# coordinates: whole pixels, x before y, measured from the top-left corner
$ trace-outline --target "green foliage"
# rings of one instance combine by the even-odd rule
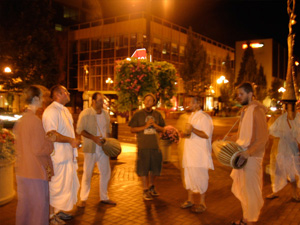
[[[49,87],[56,83],[58,79],[58,65],[55,50],[55,34],[54,25],[52,22],[53,13],[48,0],[2,0],[0,8],[0,21],[6,21],[0,24],[0,32],[5,35],[0,35],[0,61],[2,62],[2,66],[9,65],[12,69],[11,79],[4,79],[5,88],[10,89],[20,89],[31,84],[40,84]]]
[[[131,58],[131,61],[126,60],[122,60],[121,62],[117,64],[116,69],[116,82],[115,89],[118,93],[118,111],[122,112],[126,112],[138,108],[138,97],[143,97],[147,93],[151,92],[152,93],[156,93],[157,87],[157,82],[155,78],[155,70],[153,64],[145,60],[138,60],[134,58]]]
[[[184,81],[185,90],[187,94],[194,94],[194,93],[198,94],[204,91],[206,86],[210,85],[209,76],[209,67],[207,63],[207,55],[206,51],[198,38],[195,37],[193,33],[191,27],[188,32],[187,43],[185,47],[184,57],[182,66],[180,68],[180,72],[181,76]]]
[[[162,104],[163,105],[161,106],[172,107],[171,99],[175,94],[176,96],[177,88],[175,83],[177,80],[176,70],[173,65],[169,63],[164,61],[165,62],[155,62],[154,64],[157,83],[158,87],[157,88],[157,92]]]
[[[139,98],[142,98],[145,94],[150,92],[156,94],[157,98],[164,102],[165,106],[171,106],[170,100],[176,93],[176,71],[175,67],[171,64],[166,62],[158,62],[152,63],[145,60],[139,60],[132,57],[130,61],[126,60],[121,61],[117,64],[116,69],[116,82],[115,89],[118,93],[118,101],[117,103],[119,112],[127,112],[132,110],[138,108],[139,102]]]
[[[254,84],[256,94],[256,98],[261,101],[267,96],[267,90],[266,88],[267,84],[266,77],[262,66],[261,64],[258,70],[257,69],[257,63],[254,56],[253,50],[250,46],[248,43],[248,47],[245,51],[242,60],[240,69],[238,74],[236,86],[244,82],[249,82]]]

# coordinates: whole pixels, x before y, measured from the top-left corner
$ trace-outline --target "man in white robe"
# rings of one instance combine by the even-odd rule
[[[200,109],[200,102],[196,97],[192,97],[190,101],[189,108],[193,113],[190,115],[185,133],[181,137],[185,137],[184,150],[183,155],[182,166],[184,169],[184,177],[185,187],[188,192],[188,199],[182,204],[181,208],[187,208],[192,207],[192,211],[198,213],[204,212],[206,209],[205,198],[205,194],[208,188],[208,179],[209,181],[208,169],[214,169],[213,163],[211,155],[211,142],[213,130],[213,125],[211,117]],[[193,193],[200,193],[200,204],[194,204]]]
[[[263,105],[254,99],[254,93],[252,85],[249,83],[243,83],[238,88],[238,100],[244,107],[242,108],[241,117],[238,133],[238,140],[236,141],[244,150],[240,155],[240,159],[237,164],[240,165],[247,159],[246,165],[241,169],[233,169],[231,175],[233,180],[232,191],[235,196],[240,200],[243,212],[243,218],[239,221],[231,223],[234,224],[255,224],[258,220],[260,212],[264,202],[262,196],[262,163],[266,144],[268,140],[268,129],[265,114],[268,110]]]
[[[51,88],[51,96],[54,100],[44,111],[42,120],[45,131],[47,132],[51,131],[55,133],[57,137],[54,146],[54,150],[51,156],[52,162],[53,160],[54,175],[49,183],[50,201],[50,218],[56,214],[63,220],[67,220],[72,218],[72,216],[64,212],[72,210],[77,201],[77,195],[79,187],[79,182],[77,172],[78,165],[77,164],[76,157],[78,156],[77,151],[80,141],[75,138],[72,115],[64,105],[70,101],[70,94],[64,86],[57,85]]]
[[[273,144],[271,152],[270,161],[270,168],[272,185],[272,189],[273,193],[267,196],[268,199],[273,199],[278,197],[277,193],[286,186],[289,180],[292,186],[292,198],[296,201],[300,201],[299,193],[298,195],[297,190],[297,186],[300,187],[300,164],[299,151],[298,146],[300,142],[300,113],[296,112],[294,103],[287,103],[287,110],[284,114],[277,118],[275,122],[270,126],[269,131],[271,136],[273,140]],[[296,177],[298,177],[298,182],[296,182]]]

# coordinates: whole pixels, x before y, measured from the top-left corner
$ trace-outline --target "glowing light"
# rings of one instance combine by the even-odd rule
[[[293,18],[291,21],[292,26],[293,25],[297,23],[296,22]]]
[[[264,44],[262,43],[250,43],[251,48],[260,48],[264,46]],[[243,44],[242,47],[244,49],[248,48],[248,44]]]
[[[275,111],[277,110],[277,107],[270,107],[270,110],[274,112]]]
[[[278,92],[282,92],[282,93],[286,91],[286,89],[282,87],[278,89]]]
[[[295,61],[295,65],[298,66],[299,64],[299,62],[297,61]]]
[[[107,78],[105,82],[110,84],[114,82],[113,81],[109,76],[108,80]]]
[[[126,58],[127,61],[131,61],[131,58]]]
[[[12,72],[10,67],[5,67],[4,70],[5,73],[11,73]]]
[[[217,80],[218,85],[219,84],[224,83],[228,83],[229,81],[224,77],[226,76],[222,76],[218,79]]]

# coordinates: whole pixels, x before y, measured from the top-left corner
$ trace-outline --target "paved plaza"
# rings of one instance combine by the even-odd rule
[[[80,225],[97,224],[183,224],[217,225],[231,224],[231,221],[240,219],[242,214],[240,203],[231,192],[231,187],[232,181],[230,177],[231,168],[221,165],[213,155],[215,170],[209,172],[210,178],[206,201],[208,210],[200,214],[191,213],[190,209],[181,209],[180,206],[187,198],[187,194],[182,184],[180,165],[180,148],[174,144],[172,147],[171,163],[163,164],[163,169],[161,177],[157,179],[157,189],[160,195],[152,201],[144,201],[142,197],[142,188],[141,181],[138,177],[135,172],[136,148],[134,144],[122,142],[122,147],[123,151],[117,160],[111,160],[112,176],[109,188],[109,195],[111,199],[117,202],[117,206],[108,206],[99,203],[99,174],[96,166],[93,175],[90,195],[85,208],[73,208],[74,219],[67,222],[67,224],[76,224]],[[300,225],[300,204],[291,200],[291,189],[289,185],[279,193],[280,197],[273,200],[266,200],[262,210],[260,220],[258,224],[283,225]],[[15,224],[15,214],[17,201],[16,196],[12,202],[0,207],[0,225],[11,225]],[[271,192],[270,180],[270,176],[264,173],[264,187],[263,192],[264,196]],[[80,152],[78,161],[79,165],[78,173],[80,181],[82,176],[83,158],[83,153]],[[264,161],[265,167],[268,163],[268,151]]]

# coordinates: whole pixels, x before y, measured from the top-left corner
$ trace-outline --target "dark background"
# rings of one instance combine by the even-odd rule
[[[126,14],[141,11],[147,11],[147,4],[150,5],[150,9],[153,14],[185,27],[192,26],[193,30],[201,34],[233,47],[235,47],[235,42],[243,40],[252,39],[273,38],[284,46],[287,46],[288,27],[289,17],[287,11],[287,0],[150,0],[98,0],[101,5],[103,17]],[[300,39],[296,34],[295,49],[295,53],[300,57]],[[295,31],[299,30],[299,18],[298,23],[295,27]],[[299,8],[297,7],[297,13],[300,17]],[[296,3],[300,4],[300,0]]]

